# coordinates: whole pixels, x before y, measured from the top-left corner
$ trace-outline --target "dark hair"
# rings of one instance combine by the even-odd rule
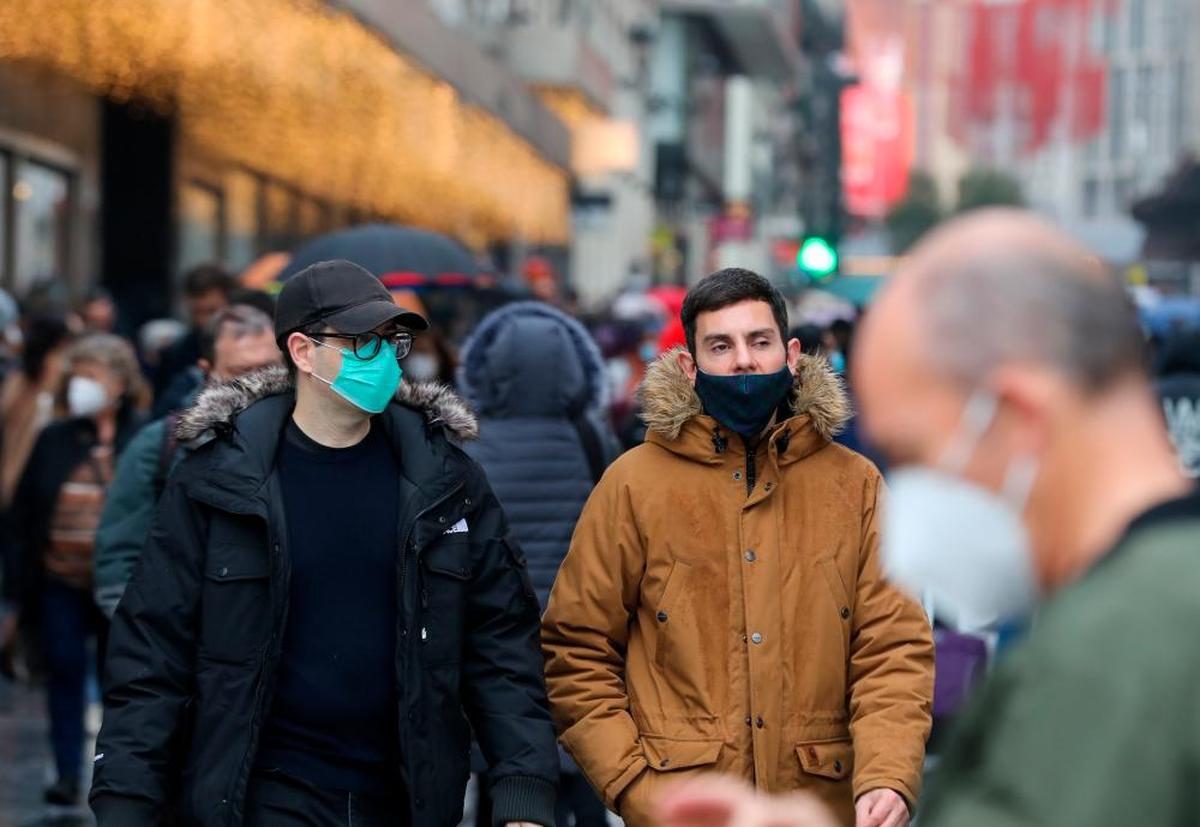
[[[702,313],[714,311],[745,301],[762,301],[770,306],[782,340],[786,342],[788,326],[788,312],[783,296],[768,280],[754,272],[740,268],[726,268],[705,277],[687,293],[682,307],[681,316],[689,351],[695,356],[696,350],[695,334],[697,317]]]
[[[261,334],[272,330],[272,319],[257,308],[247,305],[232,305],[218,312],[200,333],[198,340],[199,356],[212,364],[215,359],[216,344],[223,334],[230,332],[236,339],[248,335]]]
[[[229,293],[230,304],[235,305],[246,305],[254,308],[264,313],[269,317],[274,318],[276,298],[265,291],[242,287],[237,287]]]
[[[110,291],[103,287],[96,286],[89,289],[85,294],[82,303],[82,307],[95,302],[103,301],[112,303],[114,300]]]
[[[66,319],[58,315],[39,315],[31,318],[26,327],[21,368],[23,373],[31,381],[37,381],[41,378],[47,357],[56,348],[70,339],[71,333]]]
[[[203,264],[193,268],[185,275],[183,286],[184,294],[189,297],[198,297],[217,289],[228,296],[237,286],[236,279],[221,267],[213,264]]]

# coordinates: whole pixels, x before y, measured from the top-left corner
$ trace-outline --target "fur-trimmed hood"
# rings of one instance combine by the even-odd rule
[[[678,362],[678,355],[683,348],[677,348],[665,353],[648,366],[646,376],[639,390],[644,419],[649,433],[669,442],[677,441],[687,422],[703,414],[703,406],[691,383]],[[813,430],[822,440],[829,441],[840,432],[852,415],[850,402],[841,380],[825,359],[807,355],[802,357],[792,392],[791,409],[796,416],[806,416]]]
[[[284,367],[272,366],[206,389],[198,396],[194,404],[178,419],[175,436],[182,442],[196,440],[207,434],[215,434],[230,429],[237,416],[256,402],[267,397],[292,392],[294,385]],[[478,436],[477,420],[465,403],[448,387],[435,383],[411,383],[403,380],[396,395],[397,402],[422,412],[429,424],[443,425],[457,440],[471,440]]]

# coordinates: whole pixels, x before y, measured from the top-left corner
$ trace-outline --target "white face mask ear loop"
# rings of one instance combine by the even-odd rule
[[[340,349],[332,347],[310,336],[302,334],[317,347],[324,347],[336,350],[340,350]],[[317,374],[314,368],[310,375],[328,386],[332,387],[333,383]]]
[[[957,433],[943,454],[940,467],[953,474],[961,474],[969,463],[982,438],[993,422],[998,408],[998,400],[995,395],[987,391],[977,390],[968,399],[962,415]]]
[[[1018,514],[1023,514],[1028,504],[1039,470],[1039,461],[1035,456],[1027,455],[1013,460],[1006,474],[1003,484],[1003,495]]]

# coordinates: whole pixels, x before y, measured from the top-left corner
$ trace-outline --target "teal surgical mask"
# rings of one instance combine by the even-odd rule
[[[402,376],[402,371],[398,363],[395,346],[391,342],[383,341],[379,351],[372,359],[360,359],[350,348],[335,348],[319,340],[310,338],[316,345],[337,350],[342,354],[341,368],[332,382],[313,372],[313,376],[331,387],[333,391],[363,411],[372,414],[382,413],[395,394]]]

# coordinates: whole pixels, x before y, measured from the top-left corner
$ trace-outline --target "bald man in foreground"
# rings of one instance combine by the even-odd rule
[[[1027,213],[985,210],[943,226],[918,247],[871,313],[856,352],[855,372],[863,425],[894,468],[883,539],[885,567],[897,583],[933,598],[941,615],[975,627],[1023,614],[1040,602],[1029,638],[997,667],[960,721],[919,814],[922,827],[1194,825],[1200,812],[1200,514],[1200,497],[1179,471],[1143,363],[1141,333],[1124,291],[1094,258]],[[824,816],[807,803],[766,801],[745,790],[723,784],[679,789],[661,803],[662,821],[673,827],[824,827]]]

